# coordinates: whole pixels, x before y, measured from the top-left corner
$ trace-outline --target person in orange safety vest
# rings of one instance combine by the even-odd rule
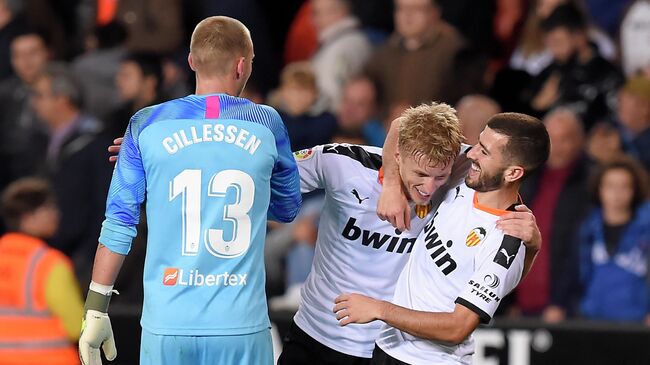
[[[26,178],[17,181],[8,186],[1,198],[2,214],[8,229],[7,233],[0,237],[0,365],[27,364],[57,365],[80,364],[75,344],[79,338],[79,320],[83,314],[83,304],[79,286],[74,274],[71,262],[64,254],[48,246],[44,240],[52,236],[57,230],[59,218],[53,195],[46,181],[33,178]]]

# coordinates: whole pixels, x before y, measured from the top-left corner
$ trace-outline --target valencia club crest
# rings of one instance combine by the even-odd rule
[[[468,247],[472,247],[477,245],[484,239],[486,235],[486,231],[485,229],[481,227],[477,227],[477,228],[472,229],[466,238],[466,244]]]

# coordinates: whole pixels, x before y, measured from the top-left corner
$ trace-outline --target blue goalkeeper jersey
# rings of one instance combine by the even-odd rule
[[[223,94],[206,95],[192,95],[140,110],[130,120],[114,172],[107,201],[106,215],[99,241],[113,252],[125,255],[129,252],[139,218],[139,206],[146,200],[148,232],[144,277],[144,304],[141,325],[151,333],[165,335],[232,335],[253,333],[270,327],[265,296],[265,281],[263,252],[267,218],[285,222],[293,220],[301,205],[299,178],[285,126],[275,109]]]

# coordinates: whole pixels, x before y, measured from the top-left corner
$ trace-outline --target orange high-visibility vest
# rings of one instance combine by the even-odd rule
[[[45,295],[45,287],[48,276],[55,264],[63,263],[71,266],[70,260],[60,252],[49,247],[41,240],[20,233],[8,233],[0,238],[0,365],[27,364],[58,365],[80,364],[78,354],[75,346],[70,342],[61,320],[48,311]]]

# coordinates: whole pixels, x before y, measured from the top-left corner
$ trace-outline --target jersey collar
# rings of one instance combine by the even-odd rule
[[[509,211],[515,211],[515,206],[523,204],[521,196],[518,194],[516,203],[511,205],[507,210],[498,209],[489,207],[482,205],[478,202],[477,192],[475,190],[473,198],[473,206],[477,209],[493,215],[500,216],[505,214]]]

